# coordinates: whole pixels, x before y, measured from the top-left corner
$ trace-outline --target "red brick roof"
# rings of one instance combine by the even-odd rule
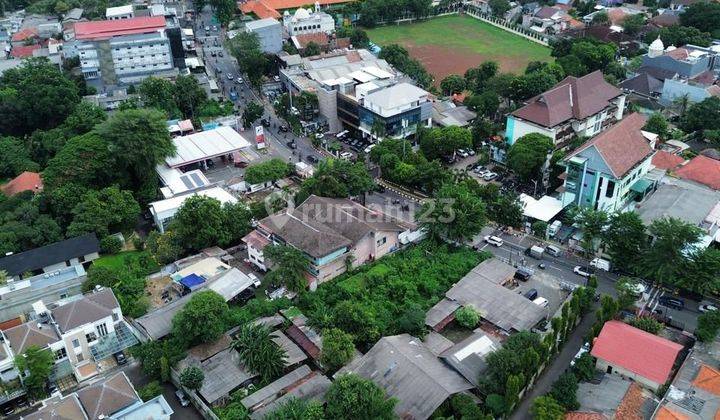
[[[41,49],[43,47],[39,44],[35,44],[31,45],[23,45],[13,46],[11,50],[11,56],[15,58],[27,58],[33,56],[34,51]]]
[[[658,411],[655,417],[655,420],[689,420],[690,417],[672,410],[666,406],[662,406]]]
[[[17,194],[24,191],[40,191],[43,187],[43,183],[39,173],[25,171],[9,182],[1,187],[0,188],[5,195],[10,196]]]
[[[696,377],[694,381],[693,380],[693,385],[697,387],[715,395],[720,396],[720,371],[717,370],[707,365],[703,364],[700,368]]]
[[[528,104],[512,113],[516,117],[536,123],[545,127],[552,127],[573,119],[583,119],[599,112],[610,105],[609,101],[623,94],[619,89],[605,81],[603,75],[599,70],[579,78],[570,75],[560,82],[551,89],[529,100]]]
[[[705,156],[699,155],[690,160],[690,161],[675,172],[678,177],[696,182],[707,186],[716,190],[720,190],[720,161],[709,158]]]
[[[38,29],[34,27],[30,28],[26,28],[19,31],[13,34],[11,39],[13,42],[22,41],[32,38],[38,37]]]
[[[656,152],[652,159],[652,163],[655,167],[666,170],[673,170],[683,163],[685,160],[681,157],[675,154],[674,154],[661,150]]]
[[[17,317],[4,321],[0,322],[0,331],[4,331],[11,328],[21,325],[23,322],[21,317]]]
[[[648,141],[641,132],[646,120],[644,116],[638,113],[633,113],[616,124],[585,143],[569,156],[576,155],[589,148],[595,148],[616,178],[620,179],[630,170],[649,156],[654,152]]]
[[[270,18],[279,18],[283,15],[278,11],[290,9],[295,9],[313,4],[313,3],[306,0],[250,0],[240,3],[239,8],[245,14],[255,14],[259,19]],[[355,0],[319,0],[321,5],[337,4],[349,2]]]
[[[137,34],[153,32],[166,27],[165,16],[144,16],[127,19],[97,21],[79,22],[75,24],[75,37],[80,40],[89,39],[107,39],[115,36]]]
[[[240,5],[240,10],[245,14],[252,14],[256,15],[259,19],[272,18],[280,18],[281,14],[276,10],[267,5],[264,1],[258,0],[250,0]]]
[[[613,418],[625,420],[645,420],[641,410],[646,398],[644,395],[642,389],[634,381],[629,387],[619,405]]]
[[[614,366],[620,367],[657,383],[664,384],[668,380],[677,356],[684,346],[636,328],[622,322],[613,320],[606,322],[591,351],[592,356],[603,360]]]
[[[326,33],[322,32],[315,32],[317,33],[299,34],[294,37],[297,41],[301,48],[305,48],[310,42],[314,42],[316,44],[321,47],[328,45],[329,41],[329,37]]]
[[[585,412],[575,411],[566,413],[564,419],[567,420],[607,420],[607,417],[602,414],[594,412]]]

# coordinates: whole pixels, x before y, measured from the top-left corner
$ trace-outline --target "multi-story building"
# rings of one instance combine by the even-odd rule
[[[56,359],[51,378],[55,380],[72,375],[80,382],[99,374],[99,362],[113,356],[138,342],[123,318],[120,306],[111,288],[99,288],[91,293],[66,299],[47,306],[41,300],[33,304],[34,310],[32,320],[2,332],[5,340],[8,344],[12,357],[19,357],[31,346],[47,348],[54,353]]]
[[[303,34],[316,33],[320,32],[330,34],[335,31],[335,22],[332,16],[321,11],[319,3],[316,3],[314,12],[303,8],[298,8],[292,15],[286,10],[283,15],[283,24],[287,33],[290,37]]]
[[[121,6],[106,8],[106,20],[115,20],[130,19],[135,17],[134,13],[133,6],[129,4],[130,5],[125,5]]]
[[[278,20],[271,18],[256,20],[245,23],[245,31],[256,34],[260,43],[261,50],[266,53],[275,54],[282,51],[283,41],[283,30],[282,26]]]
[[[169,39],[166,33],[166,21],[164,16],[147,16],[116,20],[80,22],[75,24],[76,45],[83,75],[88,80],[99,79],[106,85],[132,84],[139,82],[147,76],[173,72],[173,57]]]
[[[374,90],[359,98],[359,128],[362,133],[374,139],[385,137],[404,138],[415,133],[420,125],[429,129],[432,123],[432,104],[428,98],[428,92],[409,83],[403,82],[387,87]]]
[[[603,75],[599,70],[579,78],[571,76],[567,77],[551,89],[529,100],[527,104],[507,116],[506,133],[507,144],[512,145],[518,138],[531,133],[539,133],[550,137],[558,148],[564,147],[574,136],[594,136],[615,122],[621,120],[625,107],[626,95],[619,89],[605,81]]]
[[[636,197],[643,199],[653,184],[643,177],[652,169],[651,163],[657,135],[642,130],[646,120],[641,114],[634,113],[585,143],[566,158],[563,162],[567,171],[561,176],[564,180],[562,195],[563,207],[573,205],[611,212],[623,210],[630,200]]]

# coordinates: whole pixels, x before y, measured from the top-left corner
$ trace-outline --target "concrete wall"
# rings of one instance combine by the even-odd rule
[[[556,134],[555,130],[546,128],[523,120],[518,119],[511,115],[507,115],[506,136],[508,144],[511,145],[515,143],[519,138],[531,133],[540,133],[554,139]]]
[[[636,374],[625,369],[624,368],[613,365],[606,361],[598,358],[597,360],[596,367],[599,370],[603,372],[607,372],[608,366],[612,366],[612,375],[620,375],[627,378],[630,378],[637,382],[641,385],[653,391],[657,391],[663,384],[656,383],[651,380]]]

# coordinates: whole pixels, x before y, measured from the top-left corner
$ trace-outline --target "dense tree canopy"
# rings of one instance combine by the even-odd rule
[[[94,233],[101,238],[113,233],[126,232],[134,227],[140,212],[140,207],[130,191],[120,189],[116,186],[97,190],[89,190],[73,210],[74,217],[67,231],[68,236],[76,236],[86,233]]]
[[[611,215],[607,229],[603,234],[603,240],[606,246],[606,251],[610,256],[615,269],[625,272],[633,272],[635,267],[647,248],[648,242],[644,224],[637,213],[633,212],[621,212]]]
[[[540,174],[541,169],[547,158],[547,153],[553,149],[553,143],[552,139],[544,135],[537,133],[532,133],[521,137],[511,146],[507,156],[507,165],[521,178],[525,180],[536,179]]]
[[[268,383],[281,375],[285,366],[285,359],[287,356],[285,350],[272,340],[269,329],[265,325],[249,323],[242,326],[231,346],[237,351],[245,367],[251,371],[259,375],[264,383]]]
[[[309,259],[298,249],[288,245],[279,245],[271,244],[264,248],[263,253],[269,264],[273,270],[265,276],[265,280],[270,284],[284,285],[290,290],[296,292],[302,292],[307,286],[307,282],[305,275],[309,266]]]
[[[245,170],[244,180],[250,184],[259,184],[271,181],[275,181],[287,177],[292,172],[292,165],[289,164],[278,158],[273,158],[273,159],[250,166]]]
[[[680,21],[681,25],[696,28],[701,31],[713,34],[716,38],[720,29],[720,4],[712,2],[696,2],[687,7],[680,15]]]
[[[469,129],[455,126],[449,126],[441,128],[433,128],[421,131],[420,136],[420,149],[425,157],[430,160],[451,156],[459,149],[472,148],[472,135]]]
[[[680,125],[685,132],[692,132],[700,130],[715,130],[720,129],[720,98],[712,96],[702,101],[691,105],[681,118]]]
[[[303,183],[300,193],[295,197],[298,203],[304,201],[310,194],[333,198],[346,198],[352,196],[358,196],[372,189],[374,185],[374,181],[361,161],[356,163],[340,159],[326,159],[318,164],[314,175]]]
[[[182,310],[176,314],[172,321],[172,330],[173,336],[183,341],[187,347],[205,343],[212,343],[218,339],[225,330],[225,321],[228,316],[228,306],[224,298],[214,291],[208,290],[195,292],[188,303],[184,306]]]
[[[687,249],[693,247],[700,238],[700,229],[696,226],[675,218],[664,218],[653,221],[649,228],[649,232],[654,238],[653,244],[644,255],[640,268],[643,275],[667,285],[679,285],[684,275],[684,271],[687,266],[688,259],[686,255]]]
[[[15,357],[15,365],[21,373],[25,373],[23,384],[30,397],[36,399],[40,399],[47,395],[46,390],[46,385],[54,364],[54,355],[48,348],[41,348],[35,345],[31,345],[25,351],[21,357]]]
[[[268,59],[261,50],[259,38],[256,33],[242,31],[228,42],[228,47],[232,54],[237,60],[242,73],[247,74],[250,81],[254,86],[259,86],[260,83],[268,65]]]
[[[422,224],[433,236],[460,242],[473,237],[481,231],[487,221],[485,203],[469,189],[466,184],[454,184],[448,183],[441,187],[434,196],[432,201],[424,205],[419,218]]]
[[[466,87],[466,83],[464,78],[459,75],[453,74],[444,78],[441,82],[440,86],[443,94],[448,95],[459,94],[463,92]]]
[[[665,46],[682,46],[687,44],[691,44],[706,47],[710,46],[712,39],[711,34],[698,30],[697,28],[685,26],[673,25],[673,26],[662,28],[648,32],[644,38],[645,42],[649,44],[650,43],[659,37]]]
[[[244,203],[231,204],[227,203],[223,205],[216,199],[197,195],[187,199],[178,210],[169,228],[174,231],[180,244],[188,250],[199,250],[213,245],[227,246],[240,240],[250,229],[251,213]]]
[[[345,374],[334,380],[325,397],[327,403],[326,410],[326,417],[339,420],[367,419],[388,420],[395,418],[393,410],[398,401],[387,397],[384,391],[373,382],[354,374]]]

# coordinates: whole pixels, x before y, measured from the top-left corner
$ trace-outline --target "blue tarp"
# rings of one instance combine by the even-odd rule
[[[191,290],[200,286],[205,282],[204,278],[196,274],[191,274],[184,277],[179,282]]]

